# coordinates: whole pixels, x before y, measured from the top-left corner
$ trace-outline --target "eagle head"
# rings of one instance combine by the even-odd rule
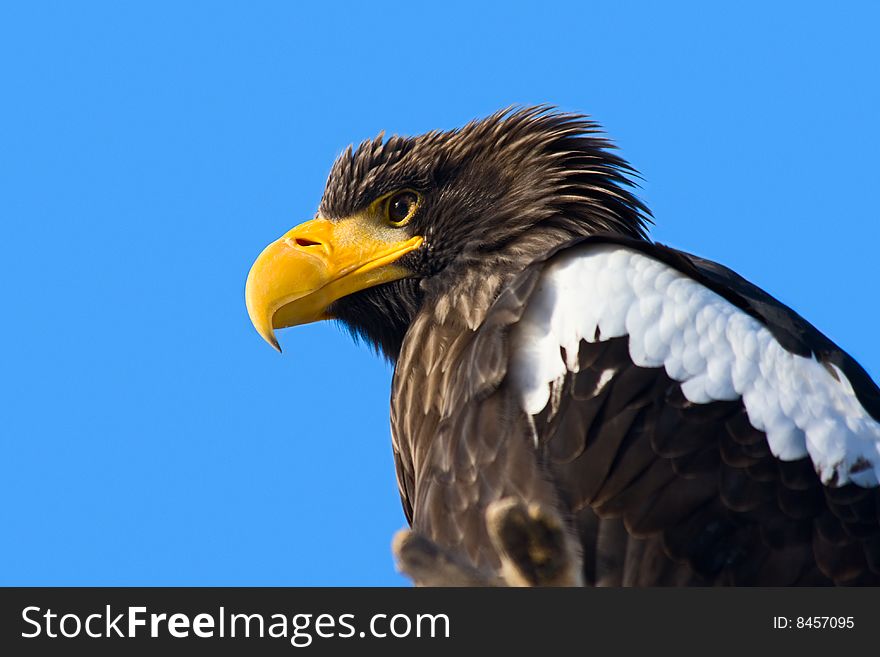
[[[395,360],[411,321],[432,298],[471,276],[477,285],[481,275],[520,271],[533,257],[576,237],[605,231],[644,239],[649,213],[631,192],[633,169],[612,150],[597,124],[582,115],[564,114],[543,106],[500,112],[452,131],[434,131],[415,137],[375,137],[343,152],[333,165],[316,217],[294,228],[264,249],[253,265],[246,284],[246,299],[249,316],[260,335],[279,350],[274,330],[324,319],[335,319]]]

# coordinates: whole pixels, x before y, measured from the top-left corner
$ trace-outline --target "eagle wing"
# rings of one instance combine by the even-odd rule
[[[569,521],[582,546],[584,577],[589,583],[648,585],[677,584],[795,585],[800,584],[880,584],[880,391],[860,366],[796,313],[722,266],[653,243],[601,235],[571,243],[530,266],[500,294],[478,330],[431,334],[448,358],[419,372],[413,361],[397,364],[407,376],[426,383],[409,390],[433,390],[430,396],[398,403],[395,449],[402,495],[416,525],[447,546],[462,547],[475,561],[486,561],[491,548],[480,521],[486,505],[509,494],[555,507]]]
[[[880,493],[880,431],[877,388],[857,363],[793,311],[721,266],[661,246],[624,239],[594,238],[564,249],[547,260],[519,321],[510,330],[510,389],[534,424],[535,449],[565,499],[580,533],[588,579],[618,583],[728,583],[732,584],[873,583],[880,581]]]

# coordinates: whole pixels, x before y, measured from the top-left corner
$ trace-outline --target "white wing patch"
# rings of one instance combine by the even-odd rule
[[[833,372],[815,359],[798,356],[782,348],[766,327],[719,295],[671,267],[630,248],[613,245],[589,245],[560,255],[546,269],[525,313],[512,332],[513,355],[509,373],[520,392],[525,410],[534,416],[548,404],[551,386],[569,371],[576,371],[580,339],[591,342],[629,335],[629,351],[634,364],[644,367],[664,367],[669,377],[680,382],[684,397],[695,403],[742,398],[751,425],[766,433],[771,453],[785,462],[810,456],[822,481],[875,487],[880,479],[880,425],[864,410],[843,372],[831,365]],[[559,347],[565,348],[566,363]]]

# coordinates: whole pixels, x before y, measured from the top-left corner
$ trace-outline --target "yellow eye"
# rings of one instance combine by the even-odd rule
[[[407,190],[403,190],[392,195],[387,199],[386,212],[388,221],[393,225],[399,227],[405,225],[412,217],[418,207],[419,197],[417,193]]]

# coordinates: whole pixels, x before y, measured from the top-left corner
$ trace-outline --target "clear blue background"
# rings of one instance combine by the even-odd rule
[[[0,584],[148,585],[399,584],[388,541],[403,524],[389,447],[389,367],[330,323],[284,331],[281,357],[258,338],[246,316],[242,290],[249,265],[264,245],[315,211],[330,164],[343,147],[384,130],[406,134],[451,127],[513,103],[550,103],[595,115],[645,177],[642,195],[656,214],[655,238],[726,263],[793,306],[853,354],[877,378],[880,373],[877,291],[880,220],[877,209],[880,79],[877,3],[501,3],[479,7],[469,3],[335,5],[261,2],[21,3],[0,8],[0,269],[4,304],[0,330]]]

